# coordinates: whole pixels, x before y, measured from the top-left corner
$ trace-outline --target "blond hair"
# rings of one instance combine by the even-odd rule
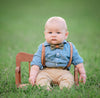
[[[49,23],[53,23],[51,24],[58,23],[56,24],[62,23],[67,31],[67,25],[65,20],[61,17],[54,16],[54,17],[49,18],[45,24],[45,29],[46,27],[46,25]]]

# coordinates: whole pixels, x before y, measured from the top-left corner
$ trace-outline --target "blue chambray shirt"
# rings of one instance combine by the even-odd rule
[[[45,48],[45,63],[46,67],[66,67],[68,65],[70,57],[70,45],[69,44],[65,39],[63,43],[64,43],[64,48],[62,49],[57,49],[59,48],[52,50],[51,51],[50,45],[51,44],[48,44],[45,40],[44,44]],[[42,48],[42,44],[40,44],[36,53],[34,54],[33,59],[31,63],[31,65],[37,65],[41,68],[39,69],[43,69],[43,66],[41,62],[41,58]],[[78,52],[74,45],[72,43],[73,48],[73,52],[72,61],[71,63],[74,65],[76,65],[80,63],[83,63],[83,60],[78,53]],[[70,68],[71,67],[67,68],[70,69]]]

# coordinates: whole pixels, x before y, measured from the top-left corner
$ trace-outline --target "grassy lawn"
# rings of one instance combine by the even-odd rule
[[[99,67],[100,61],[100,10],[99,6],[100,2],[99,0],[48,0],[50,1],[44,0],[0,0],[0,98],[31,98],[100,98],[100,65]],[[25,52],[33,54],[36,52],[39,44],[45,41],[43,31],[44,33],[44,26],[47,19],[53,16],[59,16],[63,17],[66,21],[68,26],[69,36],[67,40],[73,42],[84,60],[84,66],[86,70],[87,76],[87,81],[85,85],[84,85],[80,83],[80,86],[76,88],[74,86],[69,90],[65,88],[61,91],[58,86],[54,86],[54,89],[51,91],[47,91],[42,88],[38,89],[36,86],[32,87],[31,85],[23,89],[17,89],[15,85],[15,71],[16,63],[15,59],[18,52]],[[22,83],[28,83],[28,64],[26,63],[22,63]],[[73,66],[72,64],[71,72],[73,72]]]

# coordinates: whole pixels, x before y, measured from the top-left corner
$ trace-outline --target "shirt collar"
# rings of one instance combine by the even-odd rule
[[[49,42],[48,44],[46,40],[44,43],[44,46],[50,46]]]
[[[44,43],[44,46],[50,46],[50,45],[46,40]],[[66,44],[68,42],[65,40],[64,39],[63,44]]]

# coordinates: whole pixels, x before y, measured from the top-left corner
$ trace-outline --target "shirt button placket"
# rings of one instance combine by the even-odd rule
[[[56,56],[57,58],[56,59],[58,62],[59,54],[57,51]],[[56,67],[58,65],[56,62]]]
[[[56,57],[59,57],[59,53],[56,53]]]

